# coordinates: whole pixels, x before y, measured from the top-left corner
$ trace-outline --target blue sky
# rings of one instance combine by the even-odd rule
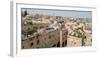
[[[26,10],[28,10],[26,11],[30,14],[42,14],[54,16],[61,16],[74,17],[87,18],[92,18],[92,12],[90,11],[82,11],[68,10],[54,10],[46,9],[42,9],[28,8],[22,8],[22,12]]]

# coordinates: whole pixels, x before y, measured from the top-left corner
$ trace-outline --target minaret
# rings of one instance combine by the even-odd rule
[[[60,21],[59,23],[60,27],[60,47],[62,47],[62,38],[63,34],[62,36],[62,31],[64,27],[64,21]]]
[[[62,30],[60,30],[60,47],[62,47]]]

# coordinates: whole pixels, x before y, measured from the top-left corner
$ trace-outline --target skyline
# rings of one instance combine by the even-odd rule
[[[41,14],[55,16],[61,16],[74,17],[87,18],[92,18],[92,12],[90,11],[82,11],[68,10],[59,10],[47,9],[43,9],[29,8],[23,8],[22,7],[21,12],[24,12],[26,9],[28,13],[31,14]]]

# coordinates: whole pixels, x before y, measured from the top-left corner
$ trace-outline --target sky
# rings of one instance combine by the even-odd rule
[[[92,12],[90,11],[82,11],[68,10],[59,10],[47,9],[43,9],[29,8],[22,8],[21,10],[22,12],[26,10],[28,10],[26,11],[30,14],[41,14],[55,16],[61,16],[74,17],[87,18],[92,18]]]

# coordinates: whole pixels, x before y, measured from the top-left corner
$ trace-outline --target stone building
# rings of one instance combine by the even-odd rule
[[[46,32],[39,34],[38,33],[31,38],[24,40],[22,40],[22,48],[26,49],[31,48],[47,48],[56,47],[60,47],[60,34],[59,30],[56,30],[51,32],[45,33]],[[68,31],[66,30],[61,31],[63,32],[62,35],[63,35],[62,37],[63,41],[62,39],[63,43],[62,41],[62,47],[67,46],[67,35]]]
[[[68,36],[67,41],[67,46],[70,47],[78,47],[83,45],[80,43],[82,43],[82,39],[80,38],[75,37],[71,36]]]

